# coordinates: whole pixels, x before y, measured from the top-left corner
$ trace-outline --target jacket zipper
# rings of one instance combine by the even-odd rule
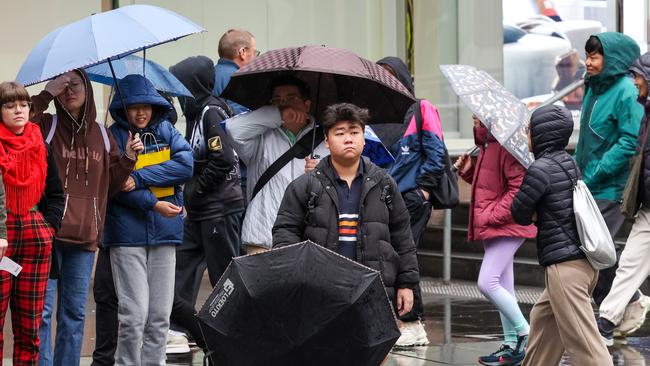
[[[476,218],[474,214],[475,202],[475,198],[476,182],[473,181],[472,186],[470,214],[472,218],[472,224],[470,228],[471,232],[471,240],[475,240],[475,231],[474,227]],[[478,177],[479,172],[480,174],[480,169],[482,165],[482,160],[484,159],[485,153],[488,147],[488,143],[486,141],[483,146],[483,151],[479,153],[480,161],[477,157],[477,166],[475,167],[475,171],[472,180],[474,176]]]

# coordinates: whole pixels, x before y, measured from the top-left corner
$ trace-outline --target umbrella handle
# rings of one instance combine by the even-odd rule
[[[471,156],[475,154],[479,149],[479,146],[475,146],[464,154]],[[458,167],[454,164],[452,164],[451,171],[455,173],[456,172],[458,171]]]

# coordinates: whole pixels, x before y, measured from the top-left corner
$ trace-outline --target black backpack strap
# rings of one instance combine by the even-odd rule
[[[422,150],[422,155],[423,153],[423,117],[421,111],[421,106],[422,100],[418,98],[417,106],[416,110],[414,114],[416,123],[418,138],[419,143]]]
[[[314,129],[305,135],[299,140],[288,150],[268,167],[264,173],[260,177],[256,183],[251,198],[251,202],[257,194],[268,182],[275,175],[290,161],[295,158],[304,158],[311,152],[314,147],[319,145],[324,139],[324,135],[321,129],[314,127]],[[315,134],[315,140],[312,135],[312,134]]]

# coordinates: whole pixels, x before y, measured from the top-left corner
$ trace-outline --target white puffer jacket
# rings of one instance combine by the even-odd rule
[[[265,106],[254,111],[238,115],[226,121],[226,129],[228,134],[234,140],[234,148],[240,158],[247,166],[247,198],[249,202],[242,228],[242,244],[258,246],[269,249],[272,247],[272,230],[283,195],[289,183],[304,173],[305,159],[294,159],[288,163],[259,191],[254,200],[250,201],[256,183],[269,166],[291,148],[292,144],[289,138],[281,128],[282,121],[279,109],[274,106]],[[315,150],[315,154],[322,158],[330,154],[322,142]],[[314,125],[313,118],[311,123],[298,134],[296,141],[311,132]]]

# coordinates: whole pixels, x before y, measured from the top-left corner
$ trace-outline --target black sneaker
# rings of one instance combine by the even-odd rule
[[[599,332],[603,340],[607,346],[611,346],[614,344],[613,333],[615,325],[605,318],[599,317],[597,323]]]
[[[504,363],[505,360],[511,358],[514,350],[508,345],[503,344],[498,350],[489,355],[479,357],[478,362],[483,365],[490,366],[496,366],[511,365],[508,363]]]

